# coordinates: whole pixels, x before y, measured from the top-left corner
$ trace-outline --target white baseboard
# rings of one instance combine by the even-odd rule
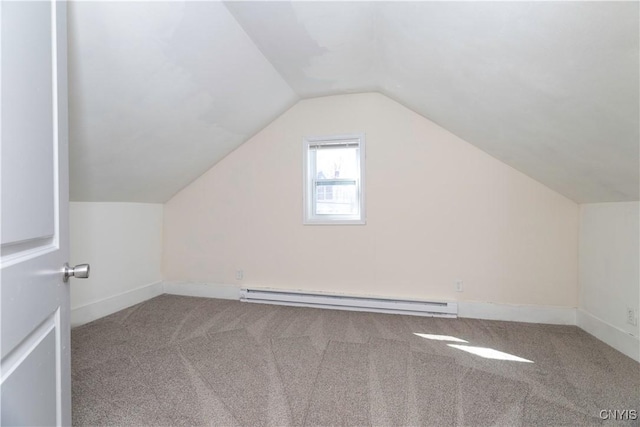
[[[480,302],[466,301],[459,301],[458,306],[458,317],[535,323],[569,325],[576,325],[576,309],[571,307],[560,307],[525,305],[516,305]],[[240,299],[241,293],[238,285],[177,282],[164,282],[164,292],[168,294],[201,297],[228,299]],[[285,291],[294,293],[303,291],[289,289]],[[322,291],[312,291],[316,293],[325,293]],[[270,288],[263,289],[274,290]]]
[[[458,301],[459,317],[492,320],[522,322],[546,324],[571,325],[576,325],[576,309],[572,307],[538,306],[539,305],[517,305],[485,302],[465,301]]]
[[[575,325],[602,341],[635,360],[640,362],[640,339],[615,327],[583,310],[569,307],[558,307],[527,305],[516,305],[468,301],[459,301],[458,306],[458,317],[547,324]],[[71,326],[75,327],[92,321],[165,293],[175,295],[240,300],[240,287],[236,285],[180,282],[157,282],[108,298],[78,307],[71,310]]]
[[[163,294],[163,282],[157,282],[107,298],[78,307],[71,309],[71,326],[74,327],[82,325],[106,316],[136,304],[140,303],[157,296]]]
[[[214,298],[240,300],[240,289],[237,285],[221,284],[191,283],[189,282],[164,282],[164,293],[175,295]]]
[[[593,336],[609,345],[622,353],[635,360],[640,362],[640,339],[616,327],[581,309],[577,310],[577,326]]]

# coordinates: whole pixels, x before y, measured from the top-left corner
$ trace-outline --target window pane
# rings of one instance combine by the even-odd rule
[[[347,178],[351,178],[355,179],[359,177],[358,162],[358,148],[338,148],[336,149],[324,149],[316,151],[316,168],[317,174],[316,179]]]
[[[344,183],[341,185],[328,185],[322,182],[316,182],[316,215],[353,215],[358,214],[358,205],[359,201],[357,197],[357,188],[355,183]]]

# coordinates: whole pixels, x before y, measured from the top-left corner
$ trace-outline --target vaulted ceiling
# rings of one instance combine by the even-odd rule
[[[302,98],[367,91],[383,93],[558,192],[578,202],[638,200],[640,176],[639,133],[639,3],[635,2],[120,2],[74,2],[69,6],[69,51],[71,200],[164,202]]]

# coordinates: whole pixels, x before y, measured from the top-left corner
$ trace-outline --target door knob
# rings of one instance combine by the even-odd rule
[[[63,270],[64,275],[63,280],[66,284],[70,277],[81,278],[88,278],[90,273],[90,264],[79,264],[74,267],[70,267],[68,263],[65,263]]]

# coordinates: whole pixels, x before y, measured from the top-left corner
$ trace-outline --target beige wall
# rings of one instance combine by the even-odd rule
[[[70,264],[89,263],[91,267],[90,279],[71,280],[71,306],[72,310],[114,298],[162,280],[161,271],[163,204],[123,203],[71,202],[70,207]],[[124,308],[115,304],[112,311]],[[99,310],[100,315],[109,314]]]
[[[247,285],[371,295],[576,307],[577,301],[577,279],[578,205],[492,157],[383,95],[370,93],[319,98],[301,101],[165,204],[163,272],[166,280]],[[302,136],[366,132],[367,156],[367,224],[363,226],[302,226]],[[464,293],[454,292],[454,280],[464,280]],[[235,280],[235,269],[244,269],[244,280]]]
[[[602,203],[581,205],[580,250],[580,280],[579,307],[590,315],[625,333],[632,335],[637,339],[640,334],[639,326],[627,323],[627,307],[637,311],[640,307],[640,252],[639,248],[640,218],[640,204],[636,202],[622,202],[620,203]]]

